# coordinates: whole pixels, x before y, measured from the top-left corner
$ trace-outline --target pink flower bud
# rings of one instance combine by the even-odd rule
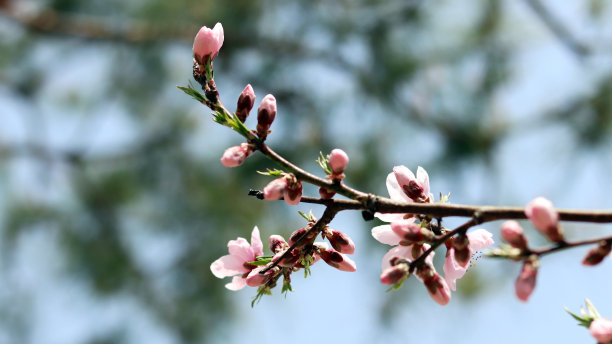
[[[601,263],[606,256],[609,255],[612,250],[612,242],[601,241],[597,247],[590,250],[585,257],[582,262],[583,265],[589,266],[593,266]]]
[[[285,191],[284,198],[285,202],[290,205],[295,205],[299,204],[301,199],[303,188],[302,183],[294,179],[293,183],[292,181],[288,181],[288,185]]]
[[[509,220],[504,222],[501,227],[501,232],[502,238],[512,246],[519,249],[523,249],[527,248],[527,241],[523,233],[523,229],[518,222],[513,220]]]
[[[515,289],[516,295],[520,301],[526,302],[532,293],[535,288],[536,282],[537,273],[538,265],[539,264],[537,260],[533,261],[529,260],[524,263],[522,270],[517,279],[515,283]]]
[[[341,253],[348,254],[353,254],[355,250],[355,246],[353,242],[349,236],[342,232],[337,230],[328,230],[325,234],[330,243],[334,249]]]
[[[306,228],[300,228],[292,233],[289,239],[289,246],[291,246],[300,238],[306,233],[308,229]]]
[[[423,279],[423,282],[425,285],[431,298],[439,304],[443,306],[449,303],[451,296],[451,292],[446,281],[438,274],[434,273],[430,278]]]
[[[428,201],[429,195],[427,194],[429,191],[429,181],[427,173],[420,166],[417,172],[418,177],[415,176],[410,169],[402,165],[403,166],[397,166],[393,168],[393,172],[397,180],[399,185],[407,196],[414,201],[422,203]]]
[[[244,143],[239,146],[234,146],[226,149],[221,159],[222,164],[226,167],[235,167],[241,165],[246,159],[248,157],[253,153],[253,147],[246,143]]]
[[[460,235],[455,237],[451,241],[451,245],[455,249],[451,250],[455,260],[460,266],[465,268],[468,264],[470,262],[471,254],[472,253],[469,247],[469,238],[465,235]]]
[[[278,252],[288,248],[289,246],[283,237],[279,235],[271,235],[269,238],[269,242],[270,250],[274,253],[278,253]]]
[[[279,272],[279,269],[276,267],[268,271],[264,274],[259,273],[265,268],[265,266],[261,266],[254,269],[247,275],[246,280],[247,285],[252,287],[256,287],[261,285],[269,281],[275,274]]]
[[[349,161],[349,157],[343,150],[339,149],[335,149],[331,151],[329,159],[329,164],[333,174],[336,175],[342,175]]]
[[[240,120],[240,121],[244,123],[250,112],[253,107],[255,100],[255,94],[252,87],[249,83],[244,89],[240,95],[237,104],[236,115]]]
[[[394,284],[398,282],[404,278],[409,275],[409,268],[408,264],[397,264],[386,269],[382,272],[380,277],[381,283],[389,285]]]
[[[204,64],[207,57],[210,57],[211,60],[216,57],[224,41],[224,34],[222,25],[218,22],[212,30],[205,26],[203,26],[198,32],[194,40],[193,49],[194,56],[199,64]]]
[[[604,343],[604,344],[612,342],[612,319],[598,318],[591,322],[589,329],[590,334],[600,343]]]
[[[419,224],[415,223],[411,220],[405,220],[401,221],[391,222],[391,228],[394,233],[398,235],[401,239],[400,244],[405,246],[413,243],[429,241],[429,240],[433,239],[434,234],[426,228],[422,228]]]
[[[329,265],[342,271],[352,272],[356,271],[356,265],[354,261],[342,254],[333,249],[323,247],[319,247],[319,253],[322,259]]]
[[[268,93],[263,99],[259,106],[257,116],[258,123],[256,129],[257,132],[261,139],[266,138],[268,130],[270,126],[273,122],[275,118],[277,112],[277,108],[276,101],[274,96]]]
[[[325,188],[321,187],[319,189],[319,194],[322,200],[323,199],[331,199],[336,193]]]
[[[559,218],[558,214],[550,201],[542,197],[538,197],[530,202],[525,209],[525,214],[539,231],[548,237],[548,239],[554,242],[560,242],[564,241],[561,229],[558,224]]]
[[[287,179],[284,177],[280,177],[270,182],[263,190],[264,198],[267,200],[277,200],[281,198],[287,188]]]
[[[299,263],[300,259],[300,252],[298,249],[294,249],[289,252],[290,253],[285,254],[285,250],[280,251],[275,254],[272,259],[272,263],[278,260],[284,255],[282,259],[278,264],[279,266],[286,267],[292,267],[298,263]]]

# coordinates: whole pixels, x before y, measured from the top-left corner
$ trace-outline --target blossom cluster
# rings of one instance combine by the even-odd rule
[[[308,222],[305,227],[294,231],[288,239],[276,234],[268,237],[269,254],[265,255],[258,227],[253,228],[250,242],[240,237],[227,243],[229,254],[214,261],[209,268],[217,278],[233,277],[226,287],[231,290],[240,290],[246,286],[259,287],[254,302],[272,290],[283,276],[282,292],[291,291],[291,274],[302,269],[308,277],[312,265],[321,260],[342,271],[356,271],[356,263],[347,256],[355,253],[355,245],[348,235],[328,226],[337,211],[349,209],[340,207],[341,202],[332,198],[338,193],[351,198],[353,209],[360,209],[386,223],[372,228],[371,233],[376,240],[391,247],[383,257],[380,281],[396,290],[412,275],[424,285],[431,298],[440,305],[448,304],[459,280],[466,274],[474,255],[494,244],[493,235],[483,228],[469,230],[481,222],[480,209],[472,213],[472,219],[465,224],[454,229],[445,228],[441,222],[445,215],[438,216],[434,213],[379,213],[375,202],[381,198],[349,188],[343,182],[349,161],[349,155],[338,147],[325,156],[321,153],[317,161],[327,176],[323,179],[307,173],[271,151],[265,143],[277,114],[276,98],[268,93],[258,104],[255,129],[251,130],[245,124],[256,102],[256,96],[252,86],[248,83],[238,97],[235,111],[231,114],[221,102],[213,79],[212,62],[217,56],[224,40],[223,26],[218,22],[213,29],[201,27],[193,43],[194,77],[202,86],[204,95],[191,88],[180,88],[213,111],[214,120],[233,129],[245,138],[246,142],[226,149],[220,160],[225,167],[241,166],[254,152],[259,151],[277,162],[286,170],[270,170],[259,173],[274,177],[261,191],[254,191],[258,198],[272,201],[283,200],[291,206],[304,202],[324,204],[332,215],[317,220],[313,215],[302,214]],[[488,217],[487,221],[511,218],[526,218],[553,245],[548,249],[532,249],[520,223],[511,219],[501,224],[501,236],[505,243],[487,252],[490,256],[510,259],[522,262],[522,268],[515,282],[515,292],[518,299],[527,302],[535,288],[541,256],[559,249],[580,245],[595,244],[582,261],[583,265],[592,266],[601,263],[612,252],[612,238],[574,243],[567,243],[560,222],[560,215],[549,200],[538,196],[524,208],[507,217]],[[387,175],[386,182],[390,203],[403,205],[430,205],[446,205],[449,196],[441,196],[437,202],[431,192],[428,173],[419,165],[415,175],[407,166],[400,165]],[[601,318],[587,299],[591,314],[580,317],[575,315],[599,343],[612,344],[612,320]],[[441,246],[446,250],[442,277],[434,267],[435,250]],[[303,197],[303,181],[319,186],[319,199]],[[319,235],[328,242],[315,241]],[[394,208],[402,212],[407,208]]]
[[[483,229],[478,229],[466,234],[459,233],[446,242],[447,251],[444,266],[444,279],[439,275],[433,265],[434,251],[428,252],[430,248],[429,244],[436,236],[432,220],[419,218],[413,214],[388,214],[376,213],[376,217],[391,224],[378,226],[372,229],[372,236],[381,243],[394,246],[383,256],[381,282],[399,287],[404,280],[410,276],[410,263],[423,254],[427,254],[421,265],[417,266],[415,274],[416,278],[423,282],[432,299],[441,305],[446,305],[451,299],[451,290],[456,290],[456,281],[466,274],[472,254],[493,244],[492,234]],[[419,166],[416,175],[405,166],[396,166],[386,179],[386,185],[391,199],[408,203],[433,203],[434,197],[430,192],[429,177],[425,169]]]
[[[258,295],[269,293],[270,289],[275,287],[278,279],[284,276],[283,291],[291,291],[291,273],[305,268],[307,275],[311,266],[321,259],[329,265],[342,271],[356,272],[356,264],[346,255],[355,253],[355,245],[349,236],[340,231],[332,229],[327,226],[321,231],[321,236],[329,241],[331,248],[324,242],[314,242],[318,232],[311,230],[316,221],[312,217],[307,227],[296,230],[291,235],[288,242],[280,235],[271,235],[268,241],[271,255],[263,255],[263,246],[258,228],[254,227],[251,236],[251,243],[240,237],[236,240],[229,241],[228,246],[229,254],[218,259],[210,265],[211,271],[217,278],[233,277],[231,282],[226,284],[226,288],[234,291],[242,289],[246,286],[259,287]]]

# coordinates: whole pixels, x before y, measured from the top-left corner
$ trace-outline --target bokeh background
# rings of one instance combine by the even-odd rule
[[[246,195],[249,188],[261,189],[269,179],[254,172],[274,165],[255,154],[240,168],[224,169],[218,160],[225,148],[241,143],[240,136],[212,122],[208,110],[175,88],[191,80],[191,42],[200,26],[223,22],[226,41],[214,65],[222,100],[232,109],[242,88],[251,82],[259,99],[268,92],[277,96],[279,111],[268,143],[289,159],[314,172],[317,154],[339,146],[351,156],[346,182],[362,190],[386,195],[385,177],[395,164],[428,169],[433,192],[451,193],[452,203],[522,206],[538,195],[548,197],[560,208],[612,209],[610,173],[612,166],[612,4],[605,0],[561,1],[519,0],[355,0],[333,1],[307,0],[175,0],[0,0],[0,343],[254,343],[327,341],[341,343],[492,343],[590,342],[589,334],[562,310],[565,305],[575,312],[588,296],[604,316],[612,317],[612,260],[587,270],[578,264],[587,247],[544,258],[535,293],[526,305],[514,299],[513,282],[521,267],[517,263],[477,259],[445,308],[433,303],[422,285],[409,280],[400,291],[389,292],[378,282],[381,258],[387,248],[373,240],[368,231],[380,222],[364,222],[358,212],[341,213],[331,225],[351,235],[357,244],[357,273],[344,273],[318,263],[308,279],[294,276],[294,292],[284,297],[278,290],[251,309],[252,288],[233,293],[210,273],[209,264],[225,253],[227,240],[250,236],[251,227],[258,224],[264,238],[275,233],[287,235],[304,224],[296,209],[321,215],[322,208],[262,202]],[[610,225],[567,224],[568,238],[589,238],[611,232]],[[546,242],[526,223],[533,244]],[[499,242],[498,222],[486,226]],[[306,188],[305,193],[316,195],[316,188]]]

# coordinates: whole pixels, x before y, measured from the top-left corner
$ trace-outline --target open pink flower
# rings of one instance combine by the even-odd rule
[[[400,201],[410,203],[416,202],[421,203],[429,203],[433,202],[433,196],[430,192],[429,177],[426,171],[422,167],[418,166],[416,177],[411,170],[402,165],[394,167],[393,172],[388,175],[386,180],[386,184],[391,200]],[[386,222],[392,222],[413,217],[407,214],[390,214],[376,213],[375,216]],[[409,195],[410,193],[413,197],[416,192],[424,196],[418,199],[412,199]]]
[[[229,254],[222,257],[213,262],[210,267],[212,272],[216,277],[221,278],[229,277],[233,276],[232,282],[227,284],[226,287],[231,290],[239,290],[243,288],[247,285],[247,276],[257,267],[248,264],[248,262],[255,261],[256,257],[263,255],[263,246],[258,228],[254,227],[251,237],[251,243],[250,246],[246,239],[240,237],[235,240],[228,241],[228,248]]]
[[[468,266],[463,267],[455,260],[454,249],[452,247],[448,249],[445,263],[443,267],[446,282],[447,282],[451,290],[456,290],[456,280],[462,278],[466,273]],[[472,253],[483,249],[493,244],[492,234],[484,229],[478,229],[466,234],[469,240],[469,248]]]
[[[202,64],[206,62],[205,58],[209,56],[211,60],[216,57],[224,41],[224,34],[222,25],[218,22],[213,29],[203,26],[199,31],[194,39],[193,50],[194,56],[199,63]]]

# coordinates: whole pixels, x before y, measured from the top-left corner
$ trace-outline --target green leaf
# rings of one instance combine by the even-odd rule
[[[271,259],[267,259],[269,260],[260,260],[248,262],[248,264],[254,265],[257,266],[264,266],[270,263]]]
[[[315,219],[313,214],[311,210],[308,215],[301,211],[298,211],[299,214],[308,221],[314,221]]]
[[[182,87],[177,85],[176,87],[183,91],[185,93],[189,95],[193,98],[199,102],[205,102],[205,97],[200,92],[193,88],[193,87],[190,82],[190,84],[186,87]]]
[[[591,316],[596,319],[601,317],[597,310],[589,299],[585,299],[585,303],[588,311]]]
[[[316,161],[321,167],[325,172],[327,175],[331,175],[332,173],[331,168],[329,165],[329,155],[326,157],[324,156],[322,152],[321,153],[320,151],[319,156]]]
[[[282,170],[274,169],[267,169],[267,171],[265,172],[257,171],[259,174],[271,176],[278,177],[282,176],[283,173],[286,173]]]

